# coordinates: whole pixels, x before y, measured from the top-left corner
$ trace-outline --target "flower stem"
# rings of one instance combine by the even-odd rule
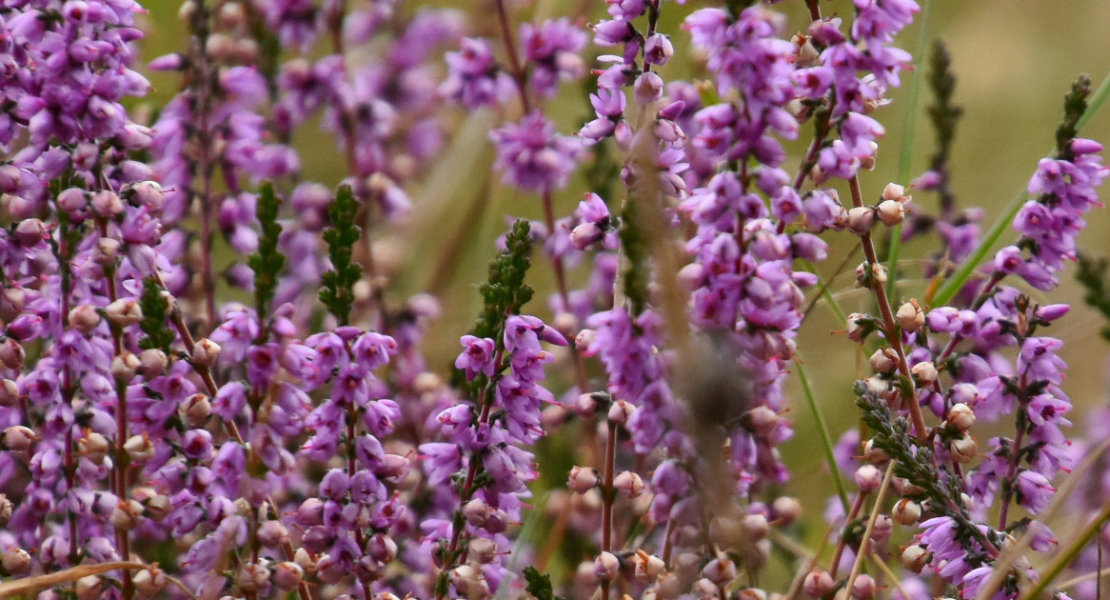
[[[925,444],[928,434],[918,400],[913,378],[901,338],[901,333],[894,316],[885,286],[877,278],[869,278],[871,288],[878,304],[887,341],[898,357],[898,370],[906,381],[905,390],[909,392],[909,397],[905,399],[918,440]],[[869,269],[881,264],[878,260],[871,233],[865,233],[861,239]],[[854,207],[863,207],[863,201],[858,176],[853,176],[849,181],[851,194]]]

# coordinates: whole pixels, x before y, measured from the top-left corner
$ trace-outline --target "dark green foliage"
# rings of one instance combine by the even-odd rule
[[[909,424],[905,418],[892,416],[886,401],[870,393],[865,383],[861,381],[856,383],[857,405],[861,410],[861,418],[871,432],[874,446],[889,455],[895,462],[894,475],[901,477],[922,490],[917,500],[926,499],[935,512],[952,518],[956,525],[956,537],[968,552],[968,564],[987,561],[988,556],[986,548],[993,547],[997,549],[1002,540],[1000,534],[992,530],[985,534],[979,530],[963,506],[961,478],[950,472],[945,466],[937,464],[931,449],[918,444],[917,440],[909,434]]]
[[[1106,284],[1107,269],[1110,262],[1106,257],[1095,259],[1081,253],[1078,256],[1078,271],[1076,277],[1085,290],[1084,299],[1085,303],[1101,313],[1110,322],[1110,291]],[[1100,333],[1104,340],[1110,341],[1110,323],[1102,325]]]
[[[260,322],[264,323],[269,306],[273,299],[277,285],[279,275],[285,264],[285,257],[278,249],[278,243],[282,227],[277,221],[278,211],[282,201],[275,195],[272,185],[268,182],[263,184],[259,195],[256,214],[261,226],[258,250],[248,257],[248,264],[254,272],[254,289],[256,308]]]
[[[934,45],[930,60],[930,68],[928,83],[936,102],[928,108],[928,115],[937,134],[937,149],[931,160],[931,169],[942,178],[937,190],[940,196],[941,214],[947,217],[955,206],[955,200],[949,184],[948,166],[952,144],[955,135],[957,123],[963,112],[962,108],[954,105],[951,100],[955,89],[956,80],[951,70],[951,58],[943,42],[938,40]]]
[[[530,255],[532,247],[529,223],[524,220],[517,220],[506,237],[506,249],[498,254],[490,263],[488,273],[488,280],[480,286],[479,291],[484,300],[484,308],[471,333],[477,337],[499,339],[506,319],[509,315],[518,314],[523,306],[533,297],[534,289],[523,282],[530,265]]]
[[[143,315],[139,325],[146,336],[138,342],[141,349],[159,349],[169,354],[171,345],[176,337],[173,331],[167,327],[166,322],[169,315],[169,301],[163,294],[162,288],[155,277],[148,277],[144,281],[142,294],[140,298],[140,307]]]
[[[524,575],[527,583],[526,587],[526,591],[538,600],[564,600],[563,598],[555,595],[554,594],[549,575],[540,573],[534,566],[529,566],[524,568]]]
[[[621,216],[621,225],[619,235],[622,250],[627,261],[627,267],[619,276],[623,278],[624,292],[630,304],[632,316],[638,315],[643,312],[648,300],[648,282],[650,278],[650,274],[647,262],[648,256],[648,249],[637,219],[637,209],[634,202],[627,202]]]
[[[340,325],[347,325],[354,298],[353,288],[361,276],[361,270],[358,264],[352,261],[353,249],[360,236],[360,230],[355,223],[358,204],[350,187],[345,185],[339,188],[335,199],[329,208],[328,213],[331,225],[322,235],[328,246],[329,254],[333,269],[322,274],[322,288],[319,294],[320,300],[337,319]]]
[[[1069,147],[1070,141],[1076,137],[1078,130],[1078,123],[1086,111],[1087,107],[1086,99],[1090,92],[1090,77],[1084,73],[1073,82],[1071,90],[1065,97],[1065,117],[1056,130],[1056,158],[1070,160],[1074,158]]]

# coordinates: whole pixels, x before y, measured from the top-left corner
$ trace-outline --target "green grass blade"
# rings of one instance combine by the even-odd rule
[[[800,356],[796,356],[795,369],[798,374],[808,406],[815,420],[829,468],[832,475],[838,496],[846,514],[850,509],[847,491],[835,459],[832,440],[825,420],[814,395],[808,373]]]
[[[903,132],[904,136],[899,158],[898,183],[902,185],[908,185],[911,170],[918,112],[921,82],[923,78],[923,57],[926,52],[928,37],[928,20],[932,1],[926,1],[921,11],[919,36],[914,58],[915,70],[910,86]],[[890,230],[890,244],[888,252],[888,297],[894,299],[896,281],[898,280],[898,263],[901,244],[902,224],[898,224]]]

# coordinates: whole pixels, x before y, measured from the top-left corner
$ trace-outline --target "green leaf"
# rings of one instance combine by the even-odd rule
[[[562,597],[554,595],[553,589],[549,575],[540,573],[534,566],[529,566],[524,569],[523,573],[527,583],[526,587],[526,591],[538,600],[564,600]]]
[[[354,244],[360,239],[360,230],[355,223],[358,205],[350,186],[344,185],[339,188],[335,199],[329,207],[328,213],[331,227],[324,231],[323,237],[328,247],[332,270],[325,272],[322,276],[322,283],[319,299],[336,318],[340,325],[347,325],[354,300],[353,288],[361,276],[361,267],[352,260]]]
[[[138,342],[141,349],[159,349],[169,355],[171,351],[170,347],[176,337],[174,333],[166,324],[169,311],[169,301],[163,294],[162,288],[155,277],[149,277],[144,280],[142,293],[140,299],[140,306],[143,316],[138,326],[147,336]]]
[[[258,200],[256,216],[262,226],[258,250],[248,257],[248,264],[254,272],[254,289],[256,308],[260,322],[264,322],[275,293],[279,275],[285,264],[285,256],[277,249],[282,227],[277,221],[278,212],[281,201],[275,194],[271,183],[267,182],[262,185]]]

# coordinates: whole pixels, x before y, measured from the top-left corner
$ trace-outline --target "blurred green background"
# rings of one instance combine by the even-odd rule
[[[899,39],[899,45],[924,60],[929,41],[941,37],[947,44],[958,80],[954,101],[965,110],[957,132],[951,169],[953,184],[960,205],[985,207],[984,231],[1027,182],[1039,159],[1051,151],[1065,91],[1079,73],[1089,73],[1096,88],[1110,73],[1110,2],[1007,0],[937,0],[923,3],[926,12]],[[444,314],[429,340],[430,364],[446,366],[478,310],[477,287],[507,215],[541,216],[539,199],[502,187],[491,169],[493,155],[485,134],[502,118],[490,112],[456,113],[451,118],[457,132],[438,161],[408,187],[416,205],[410,221],[401,228],[374,232],[377,253],[391,257],[393,280],[386,299],[396,304],[412,293],[433,289],[442,298]],[[866,360],[846,338],[831,333],[844,327],[821,305],[804,325],[799,342],[834,438],[856,423],[850,381],[866,374]],[[1064,284],[1045,301],[1072,303],[1074,311],[1045,333],[1066,340],[1062,355],[1071,366],[1065,388],[1077,406],[1073,421],[1082,430],[1083,414],[1092,407],[1107,404],[1107,346],[1097,334],[1102,318],[1083,306],[1072,268],[1061,276]],[[903,87],[890,94],[894,102],[875,113],[887,128],[876,170],[862,175],[865,195],[876,197],[887,182],[897,181],[904,146],[908,145],[911,179],[923,171],[936,141],[923,111],[933,98],[922,84],[916,104],[911,104],[914,73],[903,73]],[[790,385],[797,436],[783,448],[795,478],[785,491],[800,496],[810,511],[819,512],[832,486],[812,485],[826,476],[813,420],[802,401],[795,377]],[[309,130],[297,136],[306,176],[332,186],[344,176],[332,138]],[[678,26],[685,14],[713,3],[692,1],[683,6],[665,2],[660,30],[671,34],[677,50],[676,60],[660,71],[666,80],[705,75],[683,50],[690,39]],[[147,59],[184,48],[183,27],[176,17],[177,4],[169,1],[150,5]],[[604,2],[539,0],[513,3],[515,22],[560,15],[560,10],[576,10],[590,22],[604,15]],[[581,85],[569,85],[546,109],[559,120],[561,132],[572,133],[588,116]],[[1110,214],[1094,211],[1080,240],[1081,248],[1094,256],[1110,255]],[[903,298],[921,297],[926,283],[914,258],[931,249],[926,243],[903,248],[905,279],[897,287]],[[455,7],[474,16],[472,33],[496,36],[491,0],[464,0],[432,4]],[[870,299],[852,287],[850,274],[833,285],[834,295],[847,311],[869,309]],[[1080,134],[1110,144],[1110,109],[1103,108]],[[803,30],[808,20],[803,1],[791,0],[771,7],[789,15],[789,30]],[[178,89],[175,74],[152,74],[156,89],[152,102],[164,102]],[[558,214],[569,214],[582,195],[580,178],[558,196]],[[851,2],[821,2],[824,15],[843,14],[850,22]],[[542,290],[551,270],[538,258],[532,280]],[[822,268],[825,273],[838,262],[850,244],[844,242]],[[412,13],[425,3],[413,1],[397,3],[399,12]],[[923,193],[914,199],[932,212],[937,198]],[[541,292],[530,309],[549,317]],[[911,113],[916,114],[915,128],[907,130]],[[797,147],[787,165],[798,165]],[[581,268],[571,279],[582,282]],[[979,432],[981,447],[989,435]],[[1067,526],[1057,533],[1065,539]],[[567,384],[569,377],[553,376]]]

